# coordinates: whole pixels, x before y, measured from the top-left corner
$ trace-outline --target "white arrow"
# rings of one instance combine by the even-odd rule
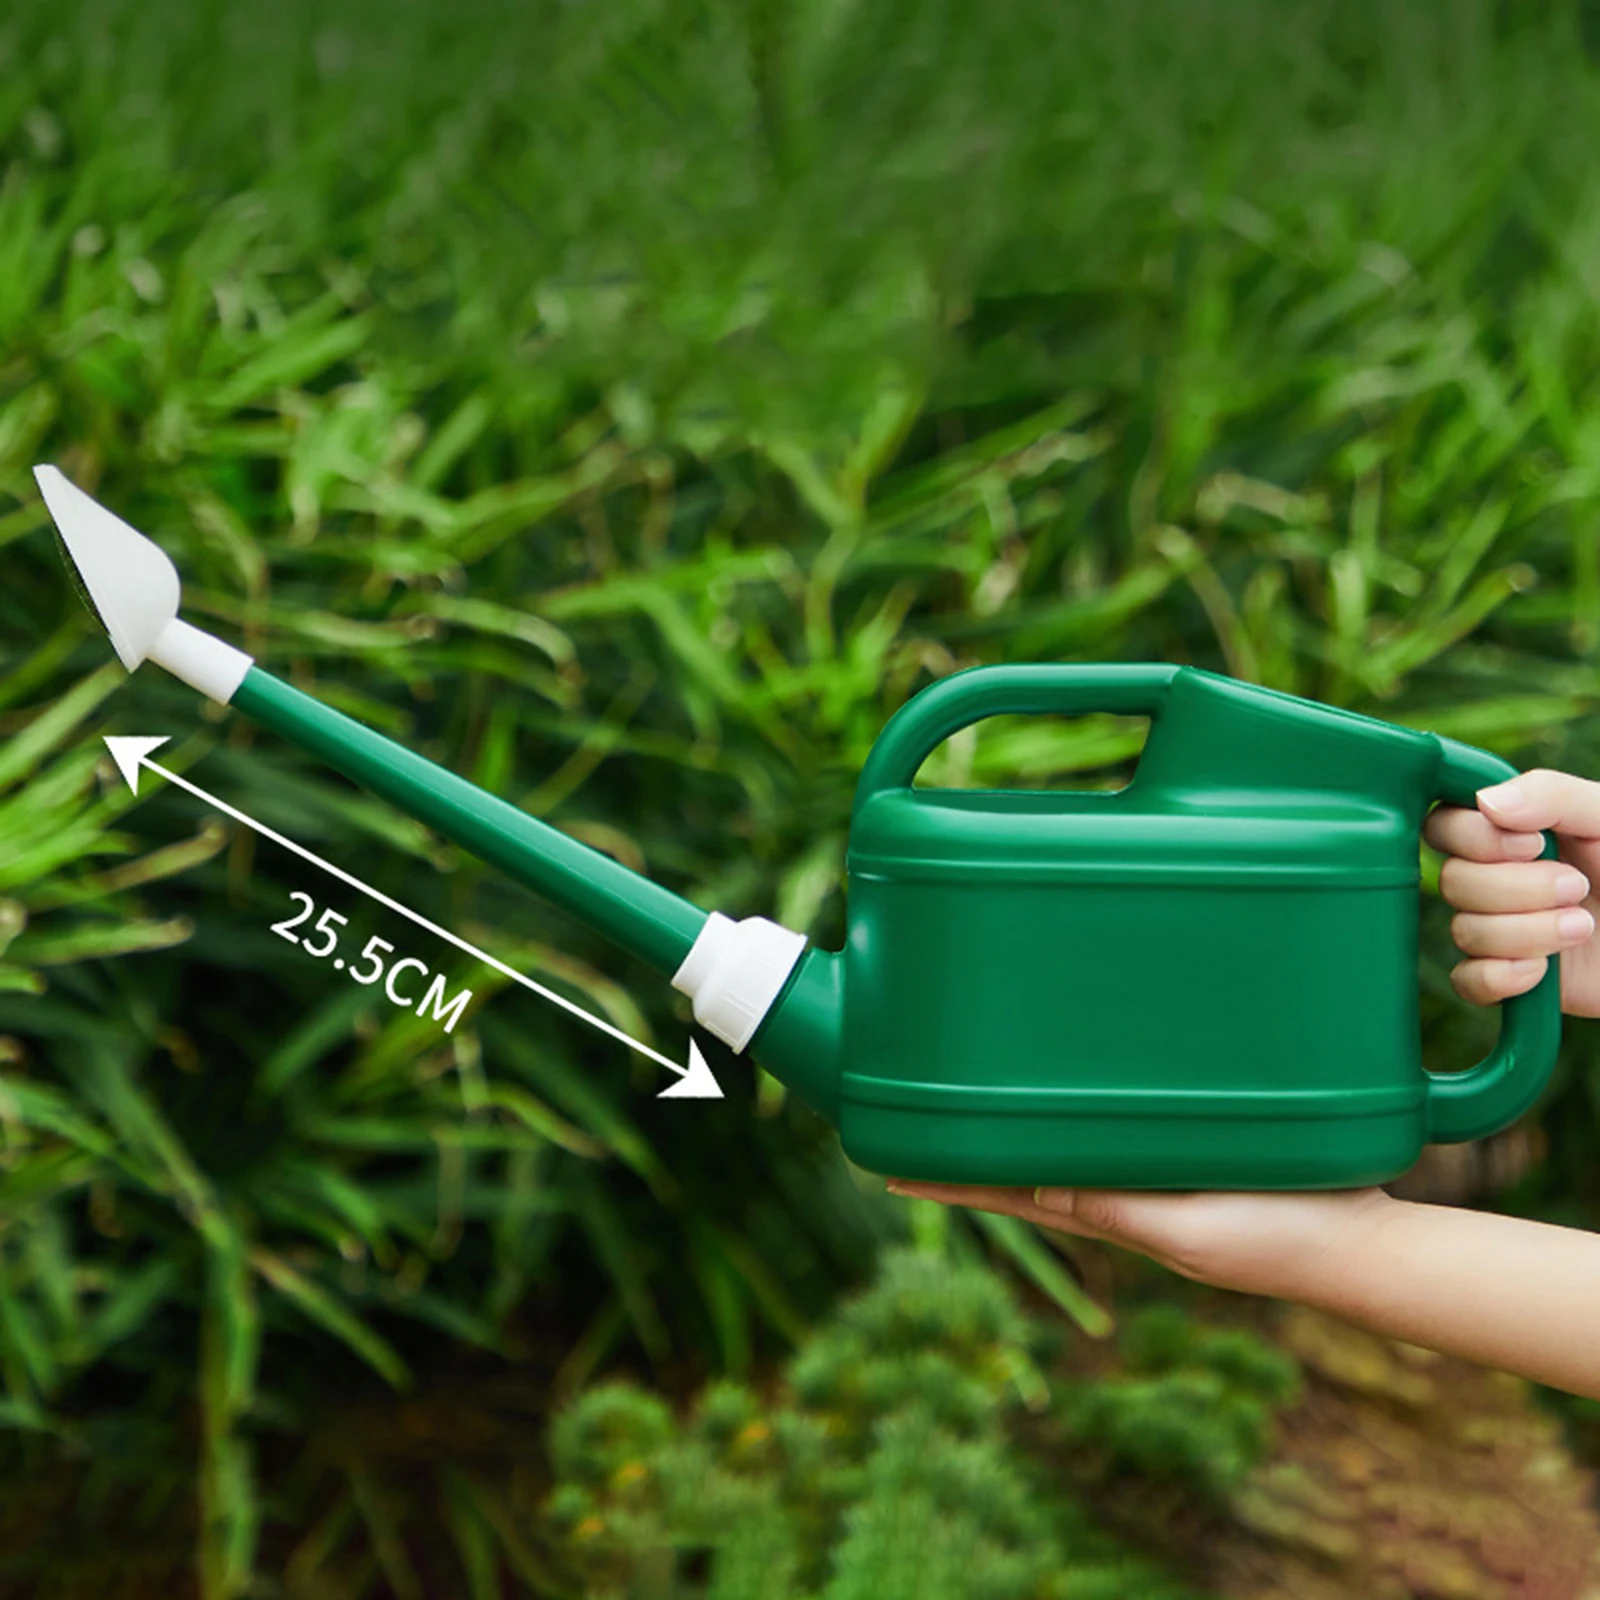
[[[138,791],[141,768],[147,767],[214,808],[230,816],[491,967],[512,980],[667,1068],[678,1080],[660,1093],[659,1098],[722,1098],[722,1091],[696,1043],[691,1041],[687,1068],[678,1064],[556,992],[541,985],[306,848],[247,815],[150,758],[151,751],[170,741],[168,737],[128,736],[105,736],[104,740],[117,767],[135,795]]]

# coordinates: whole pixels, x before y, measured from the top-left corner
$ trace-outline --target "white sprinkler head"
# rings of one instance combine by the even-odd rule
[[[177,618],[181,583],[172,561],[160,547],[74,485],[54,465],[35,465],[35,480],[81,582],[124,667],[131,672],[149,658],[216,700],[227,703],[252,664],[250,657]]]
[[[180,595],[179,575],[169,557],[155,544],[72,483],[53,465],[36,465],[33,470],[41,494],[96,611],[124,667],[131,672],[146,659],[166,626],[177,617]]]

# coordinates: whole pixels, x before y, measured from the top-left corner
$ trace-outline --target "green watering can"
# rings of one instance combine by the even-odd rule
[[[954,1182],[1166,1188],[1307,1189],[1379,1184],[1407,1170],[1425,1143],[1475,1140],[1510,1124],[1534,1102],[1551,1073],[1561,1033],[1557,961],[1533,991],[1505,1003],[1497,1047],[1462,1073],[1432,1074],[1420,1062],[1417,992],[1420,828],[1435,801],[1472,806],[1476,790],[1515,775],[1509,764],[1479,749],[1196,670],[1163,664],[992,666],[955,674],[922,691],[889,721],[861,773],[848,847],[848,932],[842,952],[823,951],[768,920],[710,914],[263,671],[244,653],[178,619],[178,574],[158,547],[47,467],[36,469],[41,491],[124,665],[152,658],[219,702],[228,703],[607,935],[690,995],[697,1020],[736,1051],[748,1051],[839,1130],[847,1156],[878,1173]],[[1152,727],[1133,782],[1116,793],[915,789],[920,764],[951,734],[990,715],[1100,713],[1149,716]]]

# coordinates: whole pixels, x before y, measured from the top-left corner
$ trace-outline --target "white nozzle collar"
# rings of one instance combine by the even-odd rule
[[[675,988],[691,997],[696,1020],[735,1051],[743,1052],[778,997],[806,946],[805,937],[764,918],[756,917],[736,921],[713,911],[671,982]]]
[[[253,664],[250,655],[175,617],[164,629],[149,651],[149,657],[184,682],[221,704],[228,704]]]

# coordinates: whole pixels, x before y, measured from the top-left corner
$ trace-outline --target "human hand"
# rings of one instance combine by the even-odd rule
[[[1595,936],[1600,900],[1590,887],[1600,873],[1600,784],[1556,771],[1536,770],[1478,792],[1478,810],[1441,806],[1430,816],[1424,833],[1429,843],[1448,856],[1441,871],[1440,892],[1457,913],[1452,924],[1453,939],[1467,957],[1452,972],[1453,987],[1467,1001],[1486,1006],[1532,989],[1544,975],[1549,955],[1561,954],[1562,1009],[1572,1015],[1600,1016],[1600,943]],[[1557,833],[1560,860],[1541,860],[1541,829]]]
[[[1007,1215],[1057,1231],[1116,1244],[1143,1254],[1187,1278],[1225,1289],[1298,1300],[1337,1298],[1337,1282],[1370,1235],[1399,1203],[1380,1189],[1298,1193],[1183,1193],[971,1186],[889,1180],[890,1192]]]

